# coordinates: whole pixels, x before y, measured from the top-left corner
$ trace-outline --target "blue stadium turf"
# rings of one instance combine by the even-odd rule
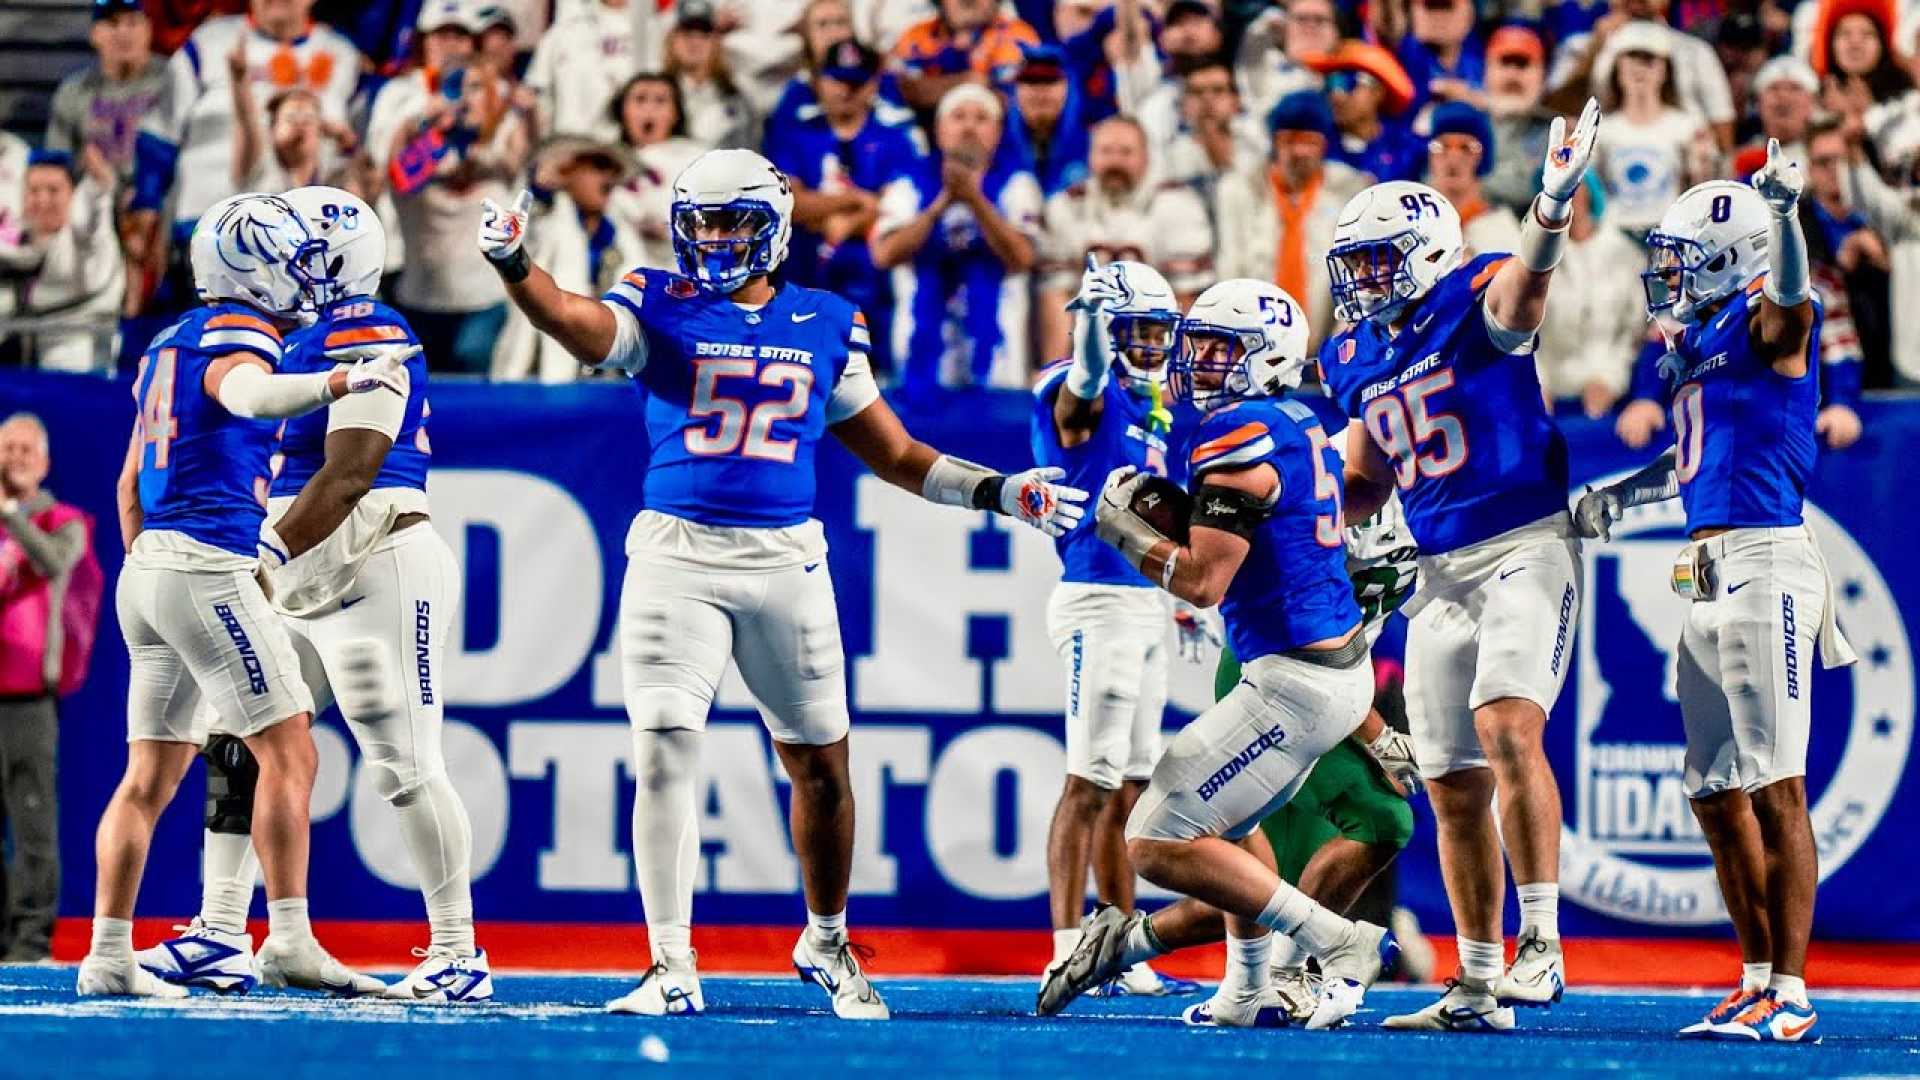
[[[714,1075],[911,1075],[925,1080],[956,1075],[1040,1075],[1075,1080],[1130,1076],[1245,1076],[1248,1067],[1282,1070],[1271,1075],[1534,1077],[1552,1075],[1825,1076],[1920,1073],[1920,999],[1829,997],[1819,1000],[1823,1045],[1782,1047],[1679,1042],[1669,1033],[1705,1011],[1709,998],[1666,993],[1574,994],[1552,1011],[1521,1013],[1522,1031],[1501,1035],[1446,1035],[1385,1032],[1378,1019],[1431,1001],[1430,991],[1397,988],[1375,991],[1353,1026],[1339,1032],[1198,1030],[1183,1028],[1177,1014],[1192,998],[1083,1001],[1051,1021],[1031,1016],[1032,981],[888,980],[881,984],[896,1017],[888,1024],[855,1024],[832,1019],[823,994],[794,980],[711,978],[704,982],[710,1011],[702,1018],[654,1020],[606,1015],[600,1005],[633,985],[627,978],[504,974],[492,1005],[454,1008],[337,1000],[260,991],[243,999],[197,995],[187,1003],[77,1000],[72,967],[0,967],[0,1077],[174,1076],[354,1080],[375,1076],[518,1076],[540,1080],[666,1070]]]

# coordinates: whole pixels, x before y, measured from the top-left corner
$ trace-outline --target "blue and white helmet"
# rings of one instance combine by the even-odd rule
[[[1663,216],[1657,228],[1648,235],[1649,267],[1642,275],[1649,316],[1669,315],[1684,325],[1699,322],[1705,308],[1740,291],[1767,269],[1770,211],[1762,197],[1748,185],[1728,180],[1705,181],[1685,192]]]
[[[230,300],[246,303],[266,313],[290,319],[297,316],[305,299],[305,290],[290,270],[291,263],[311,237],[300,213],[281,196],[245,192],[220,201],[202,215],[190,239],[189,257],[196,291],[203,301]]]
[[[1144,387],[1148,384],[1166,383],[1181,316],[1173,290],[1162,274],[1149,264],[1127,260],[1117,260],[1102,268],[1121,289],[1121,300],[1104,304],[1103,310],[1108,316],[1107,332],[1115,360],[1125,378]],[[1165,333],[1159,343],[1147,341],[1141,330],[1152,325],[1164,326]],[[1131,351],[1137,351],[1152,364],[1148,367],[1135,361]]]
[[[308,186],[289,191],[282,197],[300,213],[311,236],[290,263],[291,272],[306,290],[308,304],[316,312],[341,299],[377,295],[387,254],[384,227],[375,210],[353,193],[330,186]]]
[[[1277,395],[1300,384],[1308,359],[1308,314],[1288,293],[1268,281],[1242,278],[1217,283],[1199,295],[1180,324],[1179,349],[1171,365],[1170,388],[1175,398],[1189,400],[1205,412],[1242,398]],[[1225,339],[1224,355],[1207,348],[1208,343]],[[1216,385],[1202,387],[1202,375],[1219,375]]]
[[[1332,246],[1326,256],[1336,317],[1351,324],[1366,320],[1389,323],[1426,295],[1443,276],[1459,266],[1466,251],[1459,213],[1443,195],[1427,185],[1407,180],[1374,184],[1349,200],[1339,215]]]
[[[791,234],[794,199],[788,178],[766,158],[752,150],[731,148],[708,151],[689,164],[674,182],[670,218],[672,242],[680,273],[723,292],[732,292],[753,277],[770,273],[786,259]],[[720,234],[702,240],[701,233]]]

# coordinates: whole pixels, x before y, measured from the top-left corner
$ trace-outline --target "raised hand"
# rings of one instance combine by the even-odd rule
[[[1768,143],[1766,164],[1752,176],[1751,184],[1777,218],[1787,218],[1794,215],[1805,184],[1804,175],[1798,163],[1785,161],[1779,139],[1769,138]]]
[[[365,393],[381,389],[391,390],[404,398],[409,392],[410,376],[405,365],[407,361],[421,353],[422,347],[417,344],[386,343],[370,345],[348,346],[327,351],[327,359],[350,365],[345,372],[345,392],[349,394]]]
[[[1543,168],[1542,191],[1550,199],[1561,204],[1569,203],[1583,180],[1591,159],[1600,116],[1597,100],[1589,98],[1571,134],[1567,134],[1565,117],[1555,117],[1550,126],[1547,153]]]
[[[478,247],[490,261],[501,263],[511,260],[521,250],[532,201],[531,191],[523,188],[510,208],[503,209],[490,198],[483,200],[481,217],[478,233]]]

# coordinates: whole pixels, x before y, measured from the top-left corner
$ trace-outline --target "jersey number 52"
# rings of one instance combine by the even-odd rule
[[[745,358],[709,358],[697,360],[689,416],[695,421],[706,421],[706,426],[690,426],[684,430],[684,446],[689,453],[701,456],[738,456],[792,464],[799,440],[774,438],[771,428],[778,421],[806,416],[815,372],[805,365],[781,362],[768,364],[756,372],[755,361]],[[786,395],[752,402],[721,392],[722,379],[745,380],[760,387],[785,388]]]
[[[1410,489],[1420,477],[1437,478],[1454,472],[1466,463],[1468,448],[1464,428],[1457,416],[1429,409],[1428,397],[1455,385],[1452,369],[1443,369],[1381,396],[1366,405],[1363,416],[1373,440],[1393,461],[1397,485],[1402,490]]]

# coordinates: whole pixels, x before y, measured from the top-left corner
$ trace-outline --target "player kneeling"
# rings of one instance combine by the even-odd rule
[[[1205,411],[1191,458],[1192,504],[1174,486],[1126,468],[1111,474],[1097,510],[1097,530],[1153,582],[1200,607],[1220,606],[1232,648],[1246,661],[1242,679],[1231,693],[1188,725],[1167,747],[1126,825],[1127,849],[1135,868],[1148,880],[1219,908],[1226,914],[1231,962],[1224,983],[1199,1017],[1225,1027],[1286,1024],[1287,1010],[1269,983],[1265,954],[1278,930],[1319,960],[1326,978],[1308,1028],[1337,1026],[1357,1009],[1368,986],[1392,969],[1399,948],[1386,929],[1344,919],[1281,879],[1257,830],[1261,819],[1294,797],[1317,759],[1361,726],[1372,702],[1373,680],[1361,619],[1347,575],[1342,534],[1340,457],[1314,414],[1300,402],[1262,400],[1299,383],[1306,358],[1307,316],[1289,295],[1270,284],[1243,279],[1220,283],[1201,294],[1181,326],[1182,346],[1171,376],[1173,393]],[[1146,918],[1103,907],[1088,919],[1081,943],[1062,971],[1063,1001],[1157,953]]]

